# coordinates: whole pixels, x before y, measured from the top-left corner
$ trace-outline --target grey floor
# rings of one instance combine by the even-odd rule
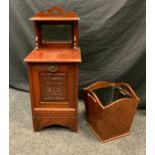
[[[86,125],[84,104],[83,101],[79,101],[78,105],[79,107],[79,126],[78,133],[71,132],[71,131],[65,128],[61,127],[52,126],[44,129],[40,132],[34,133],[32,129],[31,113],[30,100],[29,93],[12,89],[10,89],[10,155],[145,155],[145,140],[146,142],[145,133],[145,128],[146,122],[145,115],[145,111],[139,110],[137,111],[131,130],[131,135],[126,137],[105,143],[100,143]]]

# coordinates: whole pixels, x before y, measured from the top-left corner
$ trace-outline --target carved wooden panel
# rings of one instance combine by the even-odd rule
[[[46,102],[50,102],[54,101],[52,102],[59,101],[66,101],[67,99],[67,74],[63,73],[65,74],[60,74],[44,73],[40,73],[40,77],[41,91],[41,101]]]
[[[78,16],[72,11],[64,11],[60,6],[54,5],[56,6],[53,6],[46,11],[41,11],[36,14],[35,17],[44,17],[53,16],[57,17],[61,16],[66,17],[70,17],[74,16],[72,17],[76,16],[74,17]]]

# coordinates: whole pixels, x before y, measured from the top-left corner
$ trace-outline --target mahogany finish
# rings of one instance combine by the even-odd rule
[[[25,59],[24,61],[26,62],[33,63],[40,62],[38,63],[53,62],[61,63],[65,62],[68,63],[74,63],[72,62],[79,63],[81,62],[81,53],[79,48],[73,49],[68,49],[70,48],[64,49],[59,49],[53,48],[55,49],[47,48],[39,48],[38,50],[34,49]]]
[[[65,12],[61,7],[57,6],[54,6],[50,8],[46,11],[41,11],[36,14],[36,15],[31,18],[30,19],[30,20],[35,21],[62,21],[60,20],[65,21],[63,20],[68,21],[76,21],[80,19],[75,13],[71,11],[67,11]]]
[[[31,99],[32,115],[34,131],[38,131],[47,126],[54,125],[59,125],[67,127],[71,130],[77,132],[77,116],[78,108],[77,110],[78,88],[78,65],[81,61],[81,54],[80,49],[78,46],[78,26],[77,21],[79,18],[75,13],[71,12],[66,12],[61,8],[57,6],[54,6],[47,11],[48,12],[42,11],[38,13],[33,17],[29,19],[34,21],[35,31],[35,37],[36,47],[24,60],[28,65],[28,70],[30,91]],[[70,24],[72,28],[71,42],[66,43],[62,42],[54,42],[44,43],[42,40],[41,26],[46,24],[50,25],[57,24]]]
[[[128,135],[137,107],[138,103],[139,103],[139,99],[132,89],[128,84],[124,83],[115,83],[101,82],[97,82],[93,84],[84,89],[85,95],[85,101],[86,113],[88,125],[90,128],[101,141],[104,142],[111,140]],[[105,104],[106,101],[101,101],[95,92],[95,90],[97,90],[101,88],[108,88],[110,87],[115,88],[119,90],[123,95],[119,98],[106,105]],[[118,97],[118,95],[115,96]]]

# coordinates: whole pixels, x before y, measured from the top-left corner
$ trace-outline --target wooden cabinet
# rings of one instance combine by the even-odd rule
[[[43,63],[45,64],[38,63],[28,64],[29,76],[29,78],[31,87],[32,109],[33,113],[34,129],[35,131],[39,130],[43,127],[49,125],[55,124],[62,125],[66,126],[72,130],[75,131],[77,130],[77,80],[78,68],[77,64],[57,64]],[[52,71],[51,70],[54,66],[56,69]]]
[[[30,88],[31,100],[33,123],[34,131],[38,131],[44,127],[51,125],[61,125],[67,127],[73,131],[77,131],[77,116],[78,108],[77,110],[78,88],[78,65],[81,61],[81,54],[80,50],[77,46],[77,20],[77,16],[66,15],[63,11],[60,17],[58,13],[57,15],[48,15],[48,19],[46,16],[42,16],[38,13],[37,15],[32,18],[35,23],[36,37],[36,47],[24,60],[28,65],[29,80]],[[60,41],[58,36],[50,36],[49,34],[47,38],[45,32],[52,33],[53,28],[53,24],[55,31],[63,26],[58,24],[64,22],[66,26],[66,21],[74,28],[70,31],[68,30],[64,33],[69,33],[69,37],[64,37],[66,34],[62,37],[61,35]],[[59,14],[63,9],[59,7],[55,6],[48,11],[51,13],[57,10]],[[42,24],[47,25],[43,28],[45,29],[48,24],[47,30],[43,33],[41,28]],[[49,42],[47,44],[41,39],[46,38]],[[68,42],[63,42],[67,38],[73,38]],[[57,42],[53,41],[49,40],[54,38],[57,38]],[[55,23],[59,26],[55,29]],[[62,30],[66,30],[66,27],[60,31],[62,34]]]

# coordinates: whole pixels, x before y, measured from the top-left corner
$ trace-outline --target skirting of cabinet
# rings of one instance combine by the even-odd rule
[[[57,125],[64,126],[70,129],[71,131],[76,132],[77,132],[77,121],[75,117],[75,119],[73,118],[61,118],[54,117],[52,118],[33,118],[33,127],[35,132],[38,131],[40,131],[42,128],[47,127],[53,125]]]

